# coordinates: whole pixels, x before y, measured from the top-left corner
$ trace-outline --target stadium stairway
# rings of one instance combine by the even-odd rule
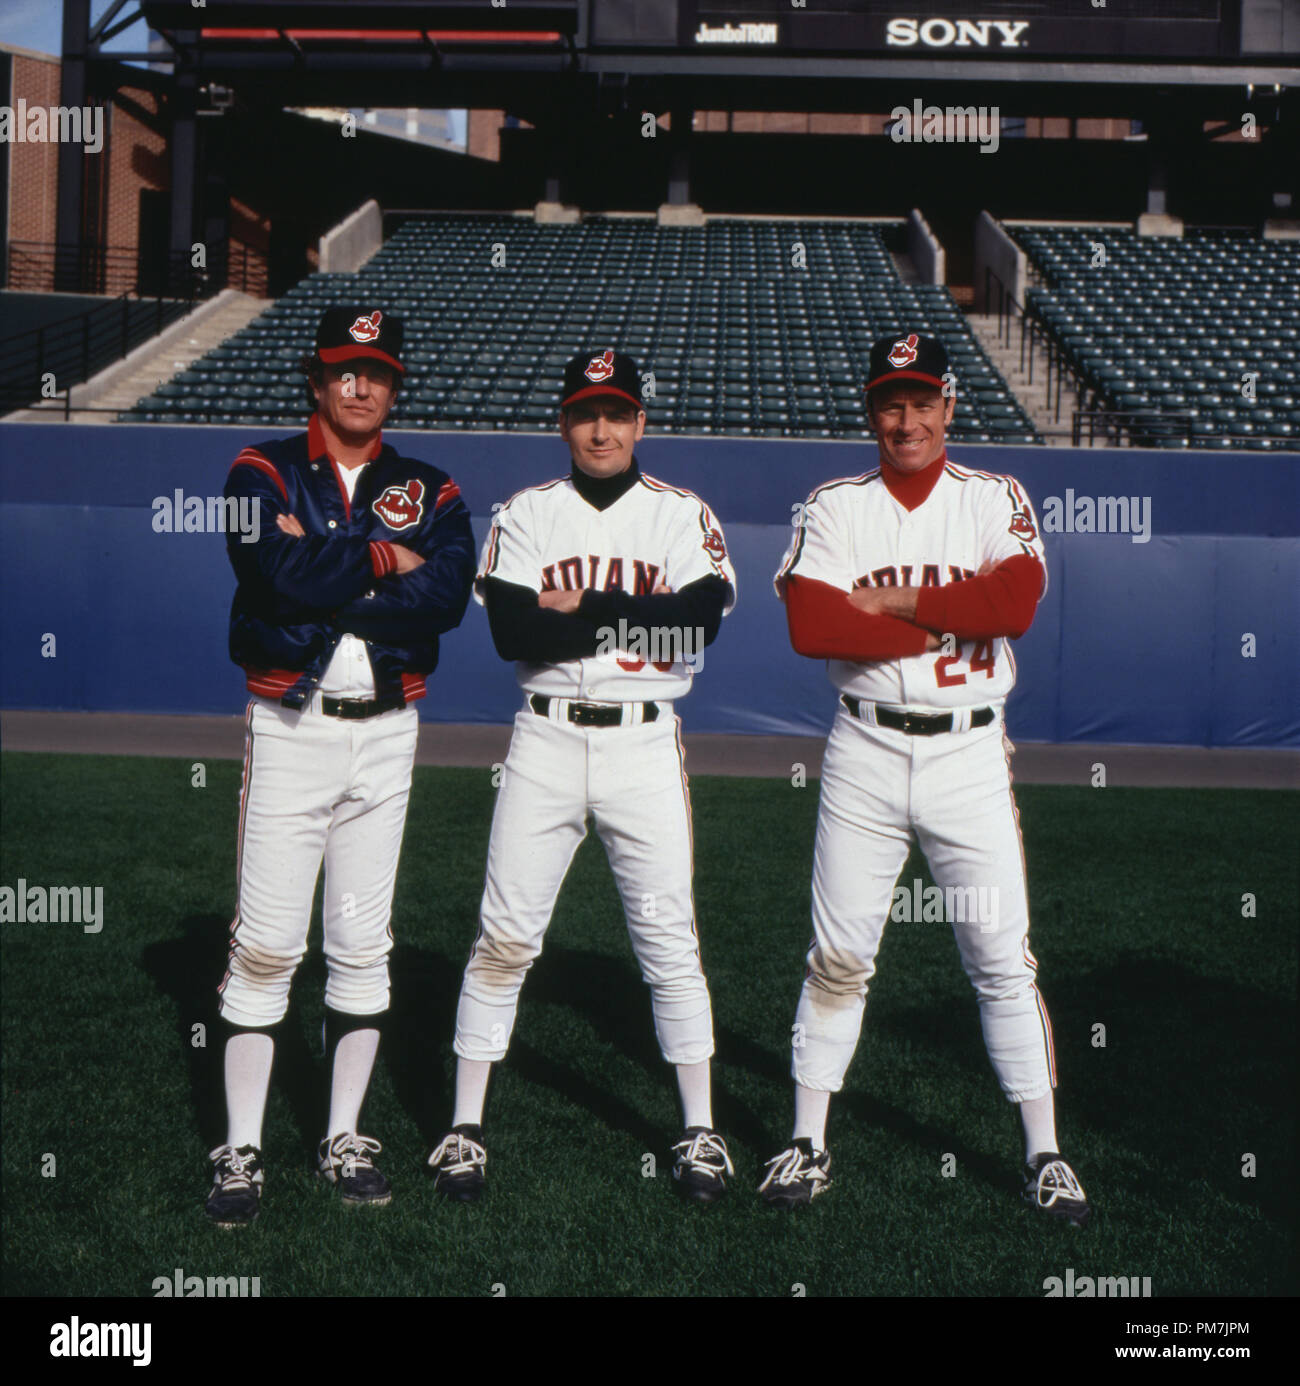
[[[70,417],[76,422],[109,423],[142,396],[146,396],[245,327],[265,310],[268,302],[229,288],[221,293],[80,386],[72,388]],[[9,415],[10,421],[25,422],[64,416],[61,406],[58,410],[28,409]]]
[[[999,340],[999,319],[997,315],[969,313],[966,320],[980,345],[1036,429],[1050,446],[1070,446],[1071,439],[1063,433],[1070,428],[1073,395],[1063,395],[1061,419],[1057,420],[1046,398],[1046,362],[1041,350],[1034,361],[1034,381],[1030,383],[1028,370],[1021,367],[1019,323],[1013,321],[1009,340]],[[1026,367],[1030,364],[1026,347]]]

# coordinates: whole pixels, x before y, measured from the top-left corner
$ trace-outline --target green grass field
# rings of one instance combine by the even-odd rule
[[[680,1205],[666,1170],[679,1123],[671,1071],[660,1060],[610,874],[593,833],[575,860],[541,958],[527,981],[511,1055],[495,1075],[487,1112],[490,1195],[476,1208],[442,1204],[421,1171],[425,1152],[450,1115],[453,1010],[481,890],[493,794],[488,771],[417,769],[395,906],[394,1011],[362,1125],[382,1139],[396,1198],[386,1210],[345,1211],[310,1173],[327,1097],[319,1044],[323,966],[315,947],[295,983],[294,1036],[278,1056],[266,1127],[267,1187],[259,1223],[237,1234],[213,1230],[202,1215],[208,1148],[223,1137],[216,1050],[192,1047],[191,1026],[211,1019],[232,903],[238,764],[209,762],[206,788],[192,788],[188,761],[9,754],[3,758],[3,883],[103,885],[106,925],[94,936],[71,924],[3,924],[4,1289],[8,1294],[146,1296],[159,1275],[257,1275],[263,1296],[422,1295],[676,1295],[890,1295],[1041,1297],[1046,1276],[1150,1276],[1156,1296],[1294,1294],[1297,797],[1283,793],[1026,787],[1019,790],[1040,978],[1056,1034],[1061,1138],[1099,1212],[1086,1231],[1040,1223],[1017,1202],[1018,1116],[998,1091],[981,1044],[977,1011],[947,926],[897,923],[887,930],[860,1047],[829,1126],[838,1182],[813,1208],[780,1215],[754,1197],[761,1163],[789,1133],[788,1041],[806,944],[816,789],[771,780],[693,779],[699,926],[717,1028],[716,1117],[738,1166],[734,1195],[712,1210]],[[1256,896],[1256,917],[1242,918],[1242,893]],[[644,1177],[644,1154],[656,1155],[658,1177]]]

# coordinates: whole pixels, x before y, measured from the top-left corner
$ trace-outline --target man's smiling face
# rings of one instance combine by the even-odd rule
[[[923,470],[939,457],[945,447],[945,430],[951,423],[955,406],[955,397],[945,399],[939,388],[915,381],[899,381],[877,386],[867,394],[868,414],[877,435],[881,459],[900,472],[913,473]]]

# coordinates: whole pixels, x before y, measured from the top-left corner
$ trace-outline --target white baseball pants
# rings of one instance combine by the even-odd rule
[[[914,832],[938,888],[960,892],[960,899],[993,906],[971,911],[966,922],[952,922],[963,966],[976,991],[986,1049],[999,1084],[1011,1102],[1042,1097],[1056,1084],[1050,1022],[1035,983],[1036,963],[1028,946],[1028,914],[1024,860],[1000,715],[988,727],[925,737],[869,725],[841,709],[829,737],[822,773],[812,890],[813,943],[798,1007],[792,1047],[792,1073],[798,1084],[821,1091],[839,1092],[856,1047],[875,959]],[[914,921],[896,928],[936,927]]]
[[[228,969],[219,989],[221,1015],[238,1026],[272,1026],[287,1010],[292,976],[305,953],[318,873],[324,860],[323,936],[327,966],[326,1005],[341,1012],[365,1015],[386,1011],[390,996],[388,956],[393,944],[390,915],[418,732],[417,711],[411,706],[355,722],[322,715],[317,694],[303,712],[290,711],[265,698],[250,702],[239,828],[237,913],[232,924]]]
[[[655,723],[588,728],[525,710],[518,712],[494,812],[479,929],[465,971],[457,1012],[454,1051],[465,1060],[498,1061],[506,1056],[524,976],[539,953],[561,886],[591,817],[604,846],[619,889],[632,946],[651,995],[656,1036],[664,1059],[673,1064],[695,1064],[713,1055],[711,1000],[700,963],[692,891],[692,842],[689,799],[677,716],[661,714]]]

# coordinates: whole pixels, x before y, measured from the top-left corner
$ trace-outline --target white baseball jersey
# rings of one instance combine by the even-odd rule
[[[674,592],[708,575],[722,576],[731,586],[726,615],[735,603],[736,579],[720,526],[705,503],[694,494],[641,474],[635,486],[603,511],[586,502],[568,477],[518,492],[496,514],[482,553],[474,590],[476,600],[483,605],[486,579],[490,577],[538,591],[594,588],[649,596],[657,584],[667,584]],[[551,664],[517,663],[515,674],[523,691],[556,697],[605,702],[669,701],[690,692],[693,670],[674,649],[662,650],[620,647],[613,631],[608,653]]]
[[[811,492],[774,584],[782,597],[787,576],[807,577],[848,592],[857,587],[944,585],[974,577],[986,561],[997,563],[1016,554],[1033,554],[1047,571],[1038,524],[1027,496],[1014,478],[971,470],[948,461],[929,496],[911,512],[890,493],[879,470],[832,481]],[[896,659],[865,662],[828,661],[828,677],[840,692],[867,701],[922,710],[984,705],[1003,701],[1015,683],[1015,667],[1007,639],[963,640],[952,653],[930,652]]]

